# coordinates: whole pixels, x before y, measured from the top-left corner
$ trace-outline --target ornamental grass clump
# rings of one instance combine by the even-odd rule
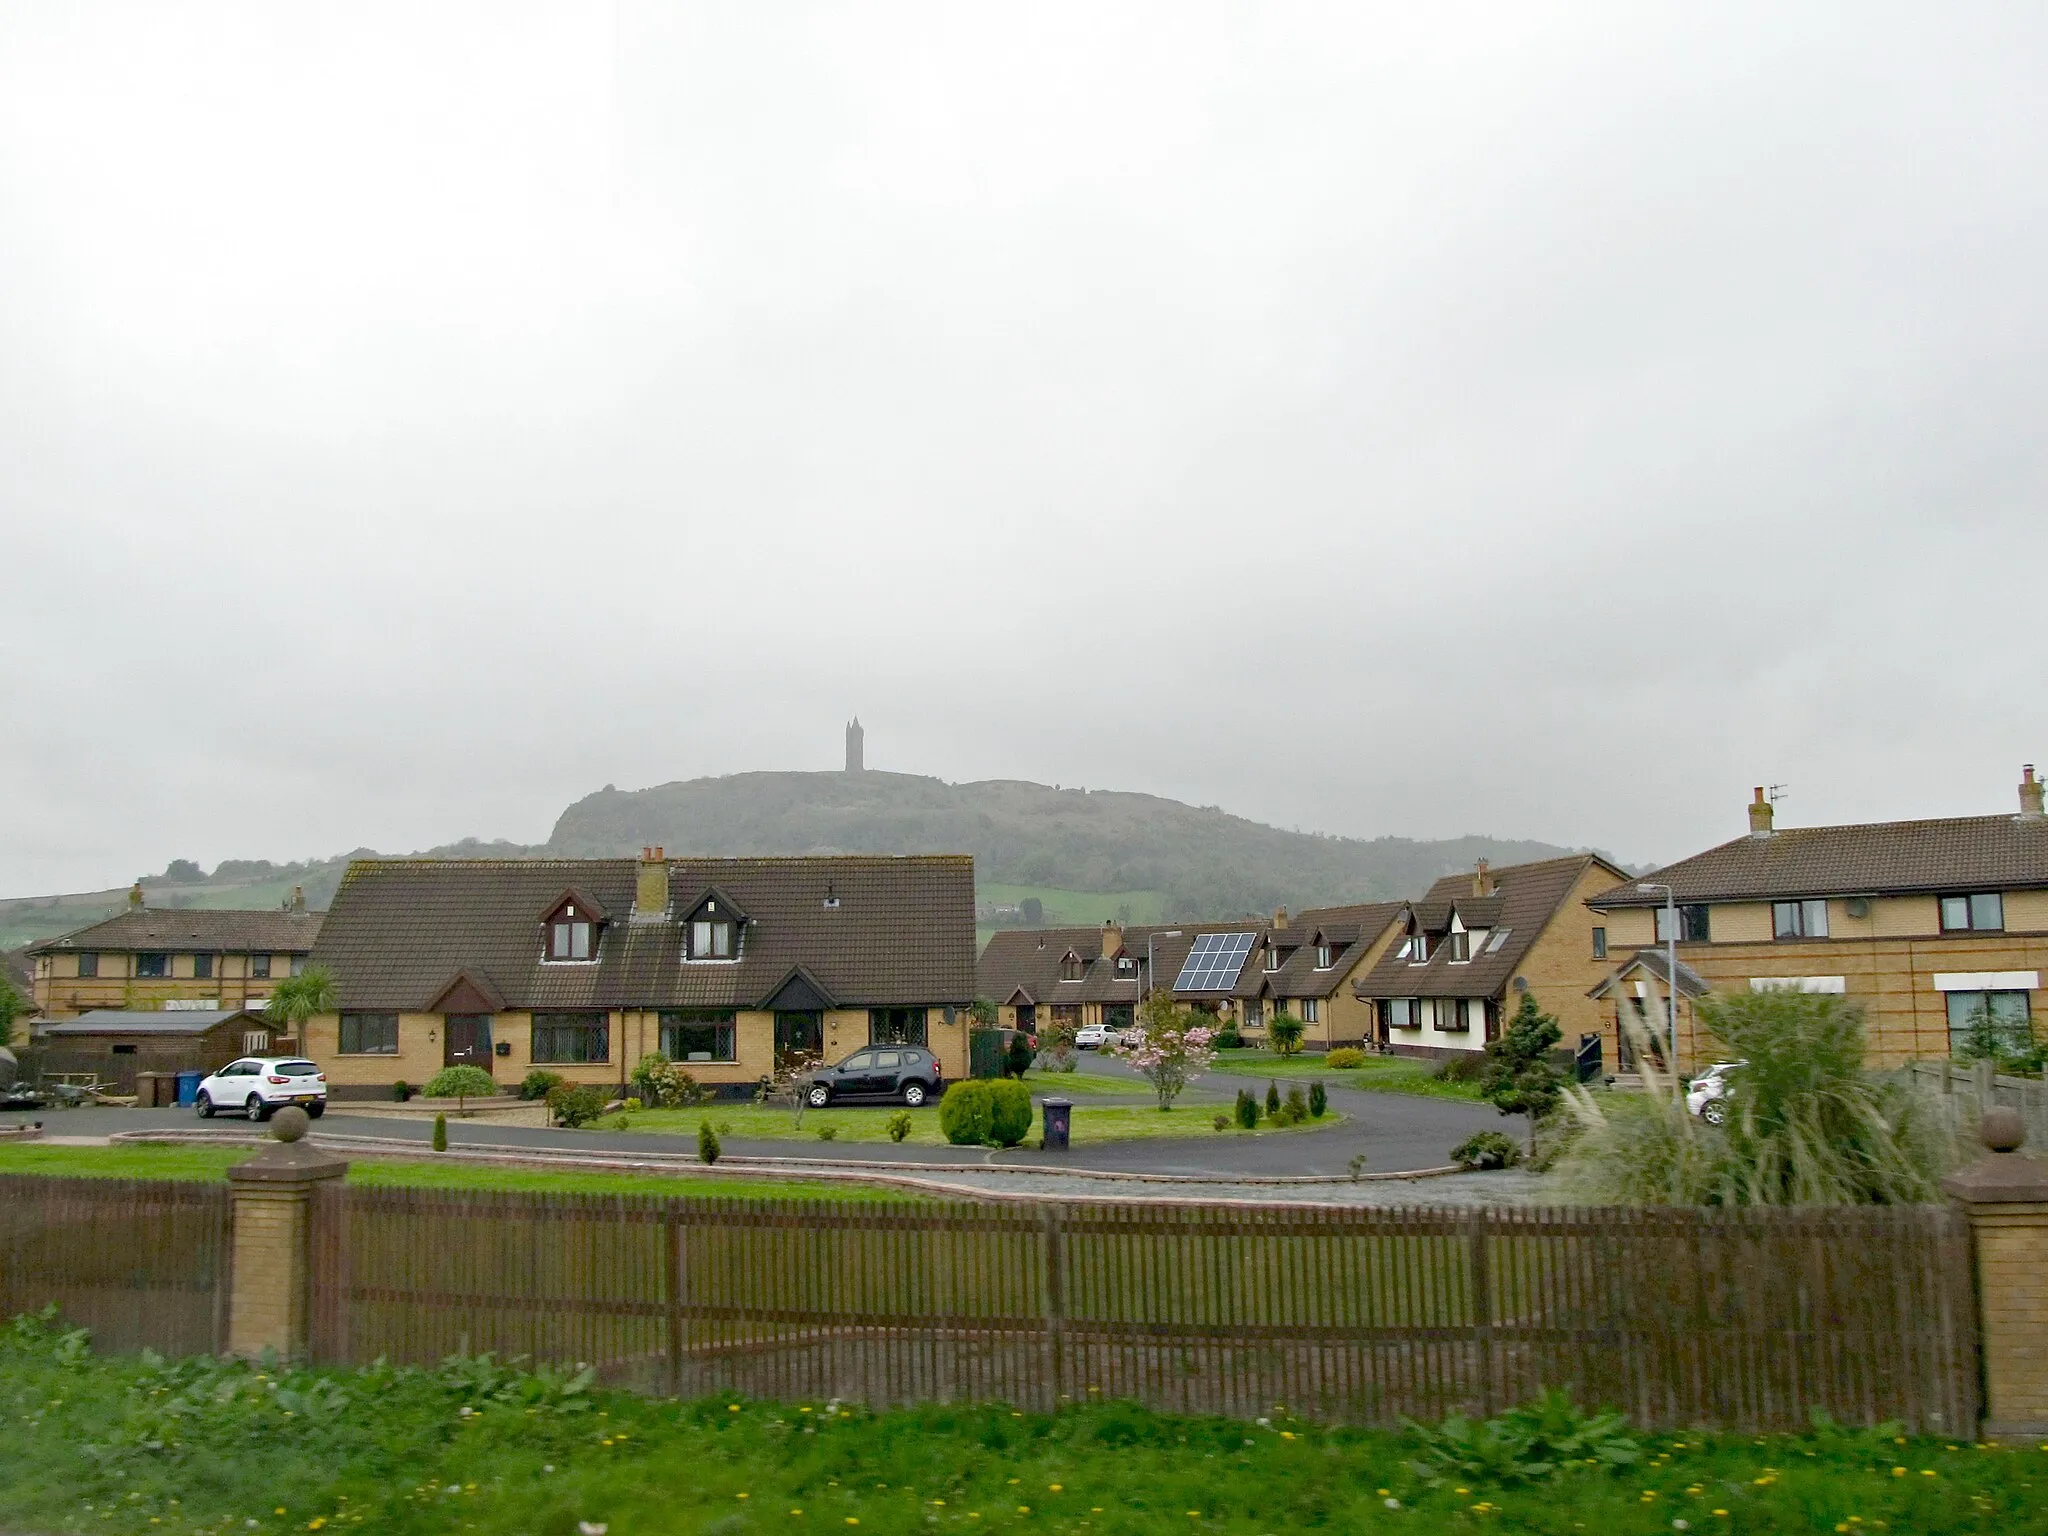
[[[1776,990],[1700,998],[1698,1023],[1740,1067],[1730,1078],[1727,1122],[1717,1129],[1690,1115],[1675,1082],[1657,1069],[1648,1036],[1638,1040],[1648,1092],[1640,1096],[1596,1095],[1578,1086],[1567,1090],[1566,1103],[1575,1131],[1557,1164],[1561,1181],[1576,1198],[1592,1204],[1737,1206],[1812,1206],[1925,1203],[1939,1199],[1939,1180],[1954,1161],[1955,1149],[1934,1108],[1908,1078],[1865,1071],[1865,1032],[1861,1009],[1837,996]],[[1624,1025],[1641,1035],[1641,1025],[1624,1012]]]

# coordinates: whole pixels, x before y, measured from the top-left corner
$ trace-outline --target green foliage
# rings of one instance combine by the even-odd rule
[[[324,965],[308,965],[302,973],[277,980],[263,1012],[266,1018],[302,1038],[304,1024],[315,1015],[337,1012],[339,1005],[339,994],[332,974]]]
[[[975,998],[969,1005],[968,1011],[973,1027],[992,1028],[998,1024],[998,1005],[991,999],[984,997]]]
[[[445,1152],[448,1148],[447,1118],[445,1113],[437,1113],[434,1118],[432,1134],[432,1151]]]
[[[1245,1048],[1245,1043],[1241,1034],[1234,1028],[1224,1028],[1216,1033],[1211,1042],[1215,1050],[1237,1050]]]
[[[1533,992],[1523,992],[1516,1011],[1497,1039],[1486,1044],[1481,1093],[1502,1115],[1526,1114],[1530,1125],[1530,1147],[1534,1149],[1537,1124],[1560,1106],[1568,1077],[1550,1061],[1549,1052],[1561,1041],[1561,1031],[1555,1018],[1542,1011]]]
[[[466,1113],[466,1099],[471,1096],[490,1097],[496,1094],[497,1086],[490,1074],[472,1065],[447,1066],[429,1079],[422,1091],[427,1098],[458,1098],[458,1114]]]
[[[1996,1071],[2009,1075],[2041,1077],[2048,1059],[2048,1044],[2035,1037],[2030,1019],[2000,1020],[1993,1015],[1988,1004],[1980,1003],[1970,1015],[1964,1040],[1955,1050],[1955,1059],[1966,1063],[1981,1060],[1993,1061]]]
[[[29,1010],[29,1002],[7,976],[0,973],[0,1047],[11,1046],[14,1042],[15,1023]]]
[[[525,1101],[535,1101],[544,1100],[552,1089],[564,1083],[566,1079],[558,1073],[537,1068],[527,1074],[520,1085],[519,1098]]]
[[[718,1136],[710,1121],[704,1120],[699,1123],[697,1135],[698,1153],[701,1162],[707,1165],[714,1165],[722,1154],[722,1147]]]
[[[1030,1070],[1036,1054],[1028,1036],[1022,1030],[1010,1033],[1005,1050],[1004,1072],[1007,1076],[1021,1078]]]
[[[1301,1086],[1297,1083],[1290,1085],[1285,1100],[1271,1117],[1275,1125],[1288,1126],[1299,1125],[1309,1118],[1309,1108]]]
[[[704,1098],[703,1090],[692,1075],[661,1053],[647,1053],[636,1065],[630,1077],[644,1103],[652,1108],[676,1108],[693,1106]]]
[[[1415,1475],[1434,1487],[1453,1482],[1482,1482],[1504,1486],[1548,1480],[1589,1471],[1614,1471],[1637,1464],[1643,1454],[1640,1440],[1629,1432],[1624,1417],[1611,1411],[1589,1414],[1578,1409],[1566,1392],[1553,1389],[1529,1405],[1477,1423],[1455,1413],[1433,1428],[1404,1419],[1403,1424],[1420,1451],[1411,1465]]]
[[[1240,1088],[1237,1093],[1235,1103],[1235,1116],[1237,1124],[1242,1128],[1248,1130],[1256,1129],[1260,1113],[1258,1101],[1248,1089]]]
[[[403,1079],[398,1079],[392,1084],[391,1091],[394,1101],[401,1103],[408,1102],[415,1092],[412,1086]]]
[[[939,1113],[941,1131],[949,1143],[955,1145],[985,1145],[989,1143],[993,1121],[992,1083],[988,1080],[969,1079],[951,1082],[941,1099]]]
[[[1361,1049],[1346,1046],[1334,1048],[1327,1053],[1325,1060],[1327,1066],[1333,1070],[1348,1070],[1362,1067],[1365,1063],[1365,1054]]]
[[[1285,1058],[1295,1055],[1300,1049],[1306,1027],[1304,1022],[1281,1010],[1268,1021],[1267,1032],[1270,1044],[1276,1053]]]
[[[592,1085],[563,1082],[551,1089],[545,1097],[554,1122],[568,1128],[581,1128],[599,1119],[605,1112],[607,1097],[603,1091]]]
[[[1689,1115],[1673,1083],[1650,1069],[1645,1095],[1613,1096],[1572,1089],[1566,1096],[1577,1131],[1558,1161],[1559,1177],[1576,1197],[1595,1204],[1767,1206],[1924,1203],[1940,1199],[1939,1181],[1956,1152],[1933,1107],[1908,1077],[1867,1073],[1862,1010],[1840,997],[1777,990],[1713,995],[1698,1002],[1700,1023],[1733,1057],[1748,1063],[1730,1078],[1728,1121],[1716,1129]]]
[[[814,1131],[818,1139],[823,1142],[830,1142],[836,1139],[837,1133],[837,1126],[831,1123],[820,1123]]]
[[[913,1127],[912,1117],[907,1110],[898,1110],[891,1115],[886,1122],[886,1129],[891,1141],[900,1144],[909,1136]]]
[[[1214,1129],[1219,1132],[1229,1129],[1233,1123],[1231,1115],[1219,1112],[1213,1118],[1212,1124]]]
[[[1270,1079],[1265,1099],[1266,1114],[1272,1118],[1279,1114],[1283,1102],[1276,1081]]]
[[[1452,1084],[1471,1084],[1481,1082],[1488,1071],[1488,1060],[1483,1053],[1462,1051],[1439,1062],[1434,1074],[1439,1081]]]
[[[989,1141],[996,1146],[1011,1147],[1018,1145],[1030,1131],[1034,1116],[1033,1102],[1029,1089],[1022,1083],[1012,1080],[1002,1080],[986,1084],[991,1097]]]
[[[1521,1161],[1522,1151],[1514,1139],[1499,1131],[1483,1131],[1469,1137],[1451,1149],[1449,1155],[1452,1161],[1469,1170],[1492,1170],[1508,1168]]]
[[[1311,1085],[1308,1098],[1308,1113],[1313,1118],[1320,1118],[1327,1112],[1328,1104],[1326,1087],[1321,1080],[1314,1080]]]

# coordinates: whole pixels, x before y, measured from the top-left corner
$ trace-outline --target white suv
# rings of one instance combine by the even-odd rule
[[[1730,1076],[1747,1064],[1742,1061],[1713,1064],[1691,1080],[1686,1089],[1687,1109],[1708,1124],[1718,1126],[1725,1124],[1731,1109],[1729,1101]]]
[[[315,1062],[299,1058],[244,1057],[233,1062],[203,1079],[197,1091],[195,1105],[199,1118],[210,1118],[218,1111],[243,1111],[250,1120],[266,1121],[276,1109],[292,1104],[303,1107],[309,1116],[319,1118],[327,1105],[327,1080]]]

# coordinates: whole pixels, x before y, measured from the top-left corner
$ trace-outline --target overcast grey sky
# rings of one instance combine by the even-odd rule
[[[1527,835],[1662,860],[1737,834],[1751,784],[1787,782],[1786,823],[2008,810],[2021,761],[2048,758],[2043,619],[2048,361],[2048,10],[2038,5],[1162,5],[248,4],[0,0],[0,678],[0,895],[106,886],[167,861],[413,849],[470,834],[538,841],[572,797],[708,773],[837,766],[842,720],[862,715],[871,767],[1147,790],[1287,825],[1358,835]]]

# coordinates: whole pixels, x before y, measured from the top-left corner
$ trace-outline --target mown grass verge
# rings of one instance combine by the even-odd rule
[[[1322,1079],[1328,1086],[1484,1103],[1475,1084],[1445,1082],[1436,1078],[1434,1064],[1411,1057],[1368,1057],[1363,1067],[1332,1071],[1321,1054],[1302,1053],[1284,1058],[1273,1052],[1244,1050],[1219,1052],[1209,1069],[1211,1074],[1284,1081]]]
[[[351,1161],[346,1182],[357,1187],[405,1187],[541,1193],[617,1194],[764,1199],[823,1198],[858,1201],[915,1199],[901,1191],[840,1181],[674,1176],[593,1170],[585,1171],[517,1168],[460,1162],[365,1159]],[[221,1179],[229,1167],[254,1154],[254,1148],[130,1144],[101,1147],[28,1145],[0,1146],[0,1173],[206,1181]]]
[[[1513,1480],[1460,1472],[1430,1479],[1412,1464],[1425,1447],[1413,1436],[1315,1428],[1277,1407],[1258,1423],[1166,1416],[1119,1404],[1087,1404],[1056,1416],[1022,1415],[1001,1407],[930,1407],[877,1415],[836,1405],[707,1400],[679,1404],[595,1390],[567,1373],[522,1374],[486,1360],[454,1360],[435,1370],[285,1371],[231,1363],[95,1357],[79,1338],[27,1319],[0,1331],[0,1411],[9,1427],[0,1466],[0,1516],[12,1530],[139,1536],[277,1536],[309,1532],[472,1533],[476,1536],[680,1536],[684,1533],[919,1532],[1227,1533],[1504,1531],[1638,1536],[1682,1530],[1732,1533],[1843,1532],[2013,1533],[2039,1530],[2044,1452],[1836,1431],[1798,1437],[1635,1436],[1627,1464],[1585,1465]]]
[[[817,1142],[821,1129],[831,1129],[834,1144],[855,1145],[889,1142],[888,1122],[895,1113],[908,1113],[911,1127],[904,1141],[921,1146],[946,1146],[935,1104],[908,1112],[894,1106],[806,1110],[799,1125],[790,1109],[771,1106],[716,1103],[684,1109],[634,1111],[606,1116],[595,1123],[594,1129],[694,1136],[700,1122],[708,1121],[722,1138]],[[1181,1103],[1164,1112],[1152,1104],[1102,1104],[1077,1102],[1071,1119],[1071,1143],[1076,1147],[1137,1139],[1214,1138],[1221,1134],[1240,1134],[1232,1124],[1219,1134],[1213,1120],[1228,1109],[1227,1103]],[[1261,1131],[1324,1129],[1342,1123],[1345,1117],[1334,1112],[1296,1127],[1259,1126]],[[1025,1144],[1036,1144],[1043,1136],[1043,1110],[1035,1107],[1033,1123]]]

